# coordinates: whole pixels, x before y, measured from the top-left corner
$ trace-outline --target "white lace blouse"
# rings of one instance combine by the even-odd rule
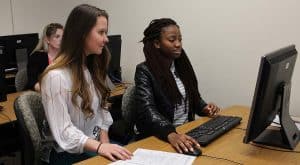
[[[100,99],[96,94],[93,82],[91,78],[90,72],[86,68],[84,71],[84,75],[86,79],[91,95],[92,100],[91,107],[94,112],[94,116],[90,118],[86,118],[80,108],[76,106],[74,106],[71,100],[71,91],[72,83],[70,73],[67,69],[56,69],[49,72],[43,79],[41,85],[41,89],[42,101],[51,132],[55,140],[59,147],[55,148],[57,152],[66,151],[70,153],[82,153],[85,144],[88,138],[90,138],[98,140],[99,136],[100,130],[107,130],[113,121],[111,116],[109,112],[105,110],[100,107]],[[77,97],[78,105],[82,104],[81,103],[81,98]]]

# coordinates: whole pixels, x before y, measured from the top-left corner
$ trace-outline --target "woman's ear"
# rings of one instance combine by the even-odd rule
[[[49,44],[49,40],[48,37],[45,37],[44,39],[44,43],[45,43]]]
[[[155,38],[154,43],[155,48],[158,48],[156,49],[160,48],[160,41],[156,39]]]

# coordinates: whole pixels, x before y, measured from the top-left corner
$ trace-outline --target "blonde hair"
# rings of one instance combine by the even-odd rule
[[[62,25],[58,23],[52,23],[48,24],[48,25],[44,27],[43,31],[42,36],[39,41],[35,48],[34,49],[31,53],[32,54],[37,51],[49,52],[48,51],[48,45],[45,41],[46,38],[50,38],[51,36],[52,35],[56,33],[57,29],[63,29],[63,25]]]
[[[76,7],[72,10],[68,18],[65,26],[64,33],[62,39],[60,51],[58,55],[53,64],[48,66],[48,67],[44,72],[41,77],[43,78],[48,72],[54,69],[61,68],[67,68],[71,71],[72,89],[71,87],[72,99],[72,103],[76,106],[80,108],[86,117],[90,117],[94,115],[93,111],[91,108],[91,95],[84,75],[83,66],[87,66],[90,73],[99,98],[101,93],[101,107],[105,108],[107,105],[107,100],[110,91],[106,84],[106,80],[108,64],[110,59],[110,53],[106,45],[102,51],[101,55],[92,55],[86,56],[84,50],[85,41],[87,36],[91,30],[95,25],[98,17],[105,17],[108,21],[108,15],[105,11],[98,8],[94,6],[84,4]],[[82,102],[79,106],[76,100],[78,96],[82,98]]]

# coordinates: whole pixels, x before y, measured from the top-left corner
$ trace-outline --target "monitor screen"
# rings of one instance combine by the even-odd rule
[[[244,143],[248,143],[251,141],[255,143],[280,147],[284,148],[293,149],[297,144],[299,140],[299,131],[292,120],[289,114],[289,102],[291,86],[291,80],[297,55],[297,51],[294,45],[291,45],[268,54],[262,57],[256,84],[256,87],[253,99],[246,132]],[[275,129],[269,127],[277,114],[280,119],[280,123],[281,127]]]
[[[1,63],[5,66],[3,66],[6,72],[13,71],[17,71],[18,67],[26,67],[29,54],[31,53],[37,44],[39,39],[38,37],[38,33],[31,33],[29,34],[21,34],[4,36],[0,36],[0,45],[2,52],[2,60]]]
[[[108,75],[113,83],[121,83],[122,79],[121,74],[120,60],[121,54],[121,43],[122,43],[121,39],[121,35],[111,35],[109,36],[108,37],[109,41],[107,45],[109,50],[111,54],[111,58],[108,70]]]
[[[4,67],[2,63],[3,62],[0,62],[0,102],[5,101],[6,101],[6,85],[5,78]],[[3,61],[3,53],[1,45],[0,47],[0,61],[2,61]]]

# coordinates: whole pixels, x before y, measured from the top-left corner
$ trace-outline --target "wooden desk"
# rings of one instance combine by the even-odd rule
[[[123,95],[127,87],[127,85],[125,84],[120,84],[122,85],[118,85],[111,91],[110,96],[110,97],[114,97],[121,96]]]
[[[0,124],[4,124],[12,121],[16,121],[16,117],[14,111],[14,101],[21,93],[22,92],[18,92],[16,93],[12,93],[7,95],[7,101],[3,102],[0,103],[0,105],[4,107],[2,111],[0,111]],[[119,96],[123,94],[125,92],[126,88],[125,86],[120,86],[112,90],[112,91],[110,96],[113,97]]]
[[[202,154],[205,155],[232,160],[244,164],[257,164],[255,165],[264,164],[264,165],[271,164],[300,164],[300,157],[299,153],[293,153],[283,152],[260,148],[249,144],[245,144],[242,142],[245,134],[245,130],[242,130],[247,127],[247,123],[249,114],[249,108],[242,106],[232,106],[222,111],[221,114],[226,115],[234,115],[239,116],[243,118],[240,125],[235,128],[242,128],[240,129],[234,129],[225,134],[210,144],[206,147],[202,147]],[[156,150],[166,151],[171,152],[175,152],[171,145],[156,138],[152,136],[148,138],[132,143],[125,147],[132,152],[138,148],[142,148]],[[209,165],[222,164],[236,164],[225,160],[215,159],[210,157],[204,156],[200,156],[195,159],[194,164],[204,164]],[[93,165],[106,164],[111,163],[107,159],[101,156],[97,156],[78,163],[76,165]],[[181,133],[186,132],[191,129],[196,127],[203,122],[208,121],[208,117],[205,117],[178,127],[177,131]],[[295,151],[300,151],[300,145],[297,145]]]
[[[19,151],[20,149],[21,144],[18,138],[20,137],[17,132],[18,126],[16,123],[16,117],[14,111],[14,100],[22,93],[13,93],[7,95],[7,101],[3,102],[0,103],[0,105],[4,107],[4,108],[0,113],[0,129],[1,133],[0,140],[0,155],[3,155],[14,152]]]
[[[12,93],[7,95],[7,101],[3,102],[0,103],[0,105],[4,107],[2,111],[0,111],[0,125],[3,124],[13,121],[16,121],[16,117],[14,111],[14,100],[20,95],[20,91],[19,93]]]

